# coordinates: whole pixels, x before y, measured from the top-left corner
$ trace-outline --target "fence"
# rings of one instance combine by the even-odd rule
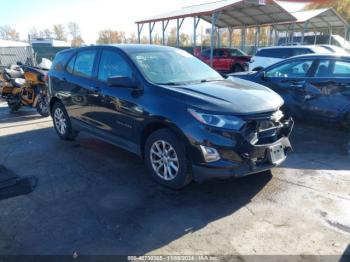
[[[32,65],[33,63],[33,55],[31,47],[1,47],[0,50],[0,67],[6,67],[10,65],[15,63],[20,62],[24,64]]]
[[[41,62],[41,58],[48,58],[52,61],[57,52],[67,48],[68,47],[54,47],[40,46],[38,47],[0,47],[0,69],[7,67],[18,62],[28,65],[36,65]]]

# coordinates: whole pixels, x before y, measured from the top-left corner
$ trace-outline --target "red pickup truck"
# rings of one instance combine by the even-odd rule
[[[218,71],[224,73],[228,73],[246,71],[248,70],[248,64],[251,58],[251,57],[239,49],[233,48],[215,48],[213,54],[213,68]],[[194,50],[194,55],[201,60],[209,65],[210,65],[210,49],[205,49],[201,51],[200,47]]]

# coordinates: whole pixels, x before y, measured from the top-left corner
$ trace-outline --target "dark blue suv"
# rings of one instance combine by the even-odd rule
[[[168,47],[140,45],[119,45],[115,46],[94,46],[62,51],[56,55],[49,76],[50,110],[57,133],[61,139],[72,139],[81,131],[87,131],[105,140],[142,157],[154,179],[163,185],[173,188],[181,188],[193,180],[201,181],[211,178],[238,177],[267,170],[283,162],[291,146],[288,139],[293,123],[291,119],[286,119],[280,109],[283,103],[281,97],[269,89],[254,83],[249,84],[228,82],[219,74],[201,61],[184,51]]]

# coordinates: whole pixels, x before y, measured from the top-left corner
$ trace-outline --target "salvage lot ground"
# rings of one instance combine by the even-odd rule
[[[297,124],[292,140],[295,149],[283,166],[272,171],[250,176],[239,180],[212,181],[202,184],[193,184],[181,191],[170,191],[154,183],[148,176],[142,161],[133,155],[82,133],[75,142],[63,142],[58,139],[52,127],[51,119],[40,117],[30,110],[24,110],[14,115],[9,114],[4,102],[0,103],[0,164],[20,177],[36,177],[39,181],[32,194],[0,200],[0,254],[71,254],[75,251],[86,254],[288,254],[343,254],[350,244],[350,158],[345,154],[348,135],[345,131]]]

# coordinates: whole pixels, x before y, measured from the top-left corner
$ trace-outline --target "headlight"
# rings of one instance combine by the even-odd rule
[[[241,129],[245,123],[242,119],[239,118],[234,116],[224,115],[216,115],[198,112],[192,109],[188,109],[189,113],[196,119],[200,122],[207,125],[217,127],[230,129],[234,130],[238,130],[237,131]]]

